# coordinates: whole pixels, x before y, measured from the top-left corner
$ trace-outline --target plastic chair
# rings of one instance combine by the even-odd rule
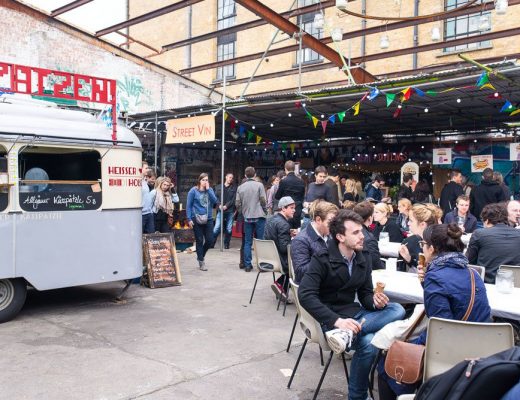
[[[429,321],[425,355],[424,374],[424,381],[448,370],[461,361],[470,358],[486,357],[514,346],[513,327],[507,323],[478,323],[444,319],[432,317]]]
[[[520,286],[520,266],[507,265],[503,265],[501,266],[500,266],[499,270],[501,269],[505,270],[509,270],[513,272],[514,282],[514,287],[519,288]]]
[[[292,262],[291,253],[291,245],[288,245],[287,248],[288,258],[289,280],[289,293],[293,293],[293,298],[297,299],[297,291],[299,286],[294,282],[295,278],[294,266]],[[295,317],[293,325],[287,347],[286,352],[289,352],[298,319],[299,319],[299,310],[297,307]],[[284,314],[285,316],[285,311],[286,303],[284,307]]]
[[[254,254],[254,263],[258,270],[255,282],[249,302],[251,305],[257,284],[259,276],[262,272],[272,272],[273,282],[275,282],[275,272],[283,273],[282,265],[277,248],[273,240],[262,240],[254,238],[253,240]],[[280,296],[277,309],[279,308],[280,301],[282,296]]]
[[[472,268],[474,270],[479,274],[483,281],[484,281],[485,273],[485,267],[476,265],[468,264],[468,267]]]
[[[289,390],[292,383],[302,356],[308,342],[320,344],[320,353],[322,348],[325,351],[330,351],[329,357],[325,365],[318,384],[314,393],[313,400],[317,398],[320,389],[333,357],[333,352],[328,345],[326,338],[321,328],[321,325],[300,305],[296,290],[293,288],[295,296],[294,300],[300,319],[300,326],[306,337],[303,344],[295,365],[287,387]],[[349,380],[349,376],[344,353],[341,353],[345,374],[348,383]]]

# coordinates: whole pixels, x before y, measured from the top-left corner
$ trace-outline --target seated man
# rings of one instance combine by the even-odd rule
[[[321,250],[314,255],[300,285],[298,293],[301,305],[320,323],[324,332],[335,328],[350,330],[356,334],[352,346],[355,351],[352,361],[348,395],[348,400],[366,400],[371,366],[379,350],[370,344],[374,333],[390,322],[404,318],[405,311],[401,305],[389,302],[386,295],[382,293],[374,293],[370,267],[362,252],[364,239],[363,230],[363,220],[357,213],[347,210],[341,210],[330,223],[330,231],[332,238],[327,244],[327,250]],[[361,319],[365,320],[364,325],[360,324]]]
[[[496,274],[501,265],[520,265],[520,230],[508,226],[508,215],[506,207],[504,203],[493,203],[485,206],[482,211],[480,217],[484,224],[484,229],[478,229],[472,235],[466,253],[469,263],[485,267],[485,277],[484,281],[487,283],[495,283]]]
[[[338,207],[331,203],[324,201],[318,200],[310,204],[309,214],[312,221],[306,227],[301,230],[293,240],[291,244],[291,255],[292,261],[295,271],[295,282],[299,283],[302,279],[309,266],[313,254],[321,250],[326,249],[328,240],[330,240],[329,231],[329,224],[332,219],[338,212]]]
[[[509,225],[515,228],[519,229],[520,227],[520,202],[516,200],[512,200],[507,202],[508,221]]]
[[[291,242],[291,238],[292,234],[291,227],[289,220],[293,218],[296,209],[295,202],[290,196],[280,198],[278,205],[280,209],[272,218],[268,219],[264,232],[264,240],[273,240],[277,248],[284,273],[278,279],[271,287],[275,293],[277,298],[281,296],[286,299],[287,290],[289,282],[288,275],[288,262],[287,247]]]
[[[372,270],[383,269],[385,268],[381,261],[381,257],[377,240],[369,229],[369,227],[373,222],[374,205],[369,201],[364,201],[354,206],[353,211],[359,215],[360,215],[363,220],[363,227],[364,241],[363,250],[368,258],[367,261]]]

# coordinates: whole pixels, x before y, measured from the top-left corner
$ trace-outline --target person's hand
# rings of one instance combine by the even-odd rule
[[[347,318],[349,319],[338,318],[335,323],[334,326],[339,329],[346,330],[350,330],[355,334],[359,333],[360,332],[362,327],[360,323],[353,319]]]
[[[389,300],[389,299],[384,293],[378,293],[380,292],[374,293],[373,298],[373,299],[375,307],[379,309],[383,308],[388,304]]]
[[[221,208],[225,211],[227,210],[227,206],[225,205]]]
[[[188,223],[191,229],[192,227],[193,229],[194,224],[192,220],[191,219]]]
[[[411,258],[411,256],[408,249],[406,245],[402,244],[399,249],[399,253],[404,260],[408,263],[410,262]]]
[[[297,229],[290,229],[290,233],[291,237],[295,237],[297,235],[298,231]]]
[[[210,186],[209,181],[206,181],[205,184],[206,191],[207,190],[211,187]]]

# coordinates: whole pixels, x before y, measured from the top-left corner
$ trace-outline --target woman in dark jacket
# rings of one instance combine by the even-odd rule
[[[373,232],[375,238],[378,240],[380,239],[380,233],[385,232],[389,233],[389,241],[394,242],[401,243],[403,238],[401,232],[400,228],[394,220],[389,218],[393,210],[391,206],[385,203],[379,203],[374,206],[374,212],[373,217],[376,224],[375,228]]]
[[[457,198],[456,203],[456,208],[452,211],[446,214],[444,220],[445,224],[455,223],[459,225],[462,229],[464,233],[471,233],[475,230],[477,225],[477,221],[476,217],[472,215],[469,211],[470,203],[469,197],[465,195],[462,195]]]
[[[417,184],[415,188],[414,195],[414,201],[417,203],[436,203],[435,199],[431,193],[430,185],[429,185],[427,181],[423,179],[419,182]]]
[[[475,285],[475,294],[474,303],[467,318],[471,322],[489,322],[491,312],[484,283],[477,272],[468,267],[468,260],[463,254],[464,245],[461,240],[462,232],[458,225],[454,223],[430,226],[425,229],[421,243],[428,267],[426,271],[419,271],[419,279],[423,279],[424,297],[424,302],[426,314],[429,318],[434,317],[461,321],[469,308],[472,289],[472,283],[471,274],[473,274]],[[384,364],[380,363],[378,367],[379,377],[378,377],[380,400],[395,400],[397,395],[414,392],[415,388],[408,385],[399,385],[384,372]],[[427,332],[425,330],[413,343],[425,345]]]

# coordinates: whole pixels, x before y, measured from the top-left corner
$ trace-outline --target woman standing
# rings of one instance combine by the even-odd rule
[[[355,181],[355,184],[356,192],[358,196],[358,201],[361,202],[365,200],[366,199],[366,195],[365,191],[363,191],[362,183],[359,181]]]
[[[357,192],[356,186],[356,182],[352,179],[346,179],[345,186],[345,191],[343,197],[343,201],[352,201],[357,203],[359,200],[359,196]]]
[[[212,212],[214,205],[219,201],[209,183],[208,173],[202,173],[199,177],[196,186],[190,189],[187,198],[187,207],[186,211],[190,226],[194,229],[196,244],[197,259],[199,263],[199,269],[202,271],[207,271],[204,260],[205,255],[213,243],[213,217]]]
[[[464,233],[472,233],[476,229],[477,223],[476,217],[469,213],[470,201],[467,195],[462,195],[457,198],[456,203],[456,208],[447,214],[446,215],[444,221],[446,224],[455,223],[459,225]]]
[[[417,184],[414,191],[414,200],[418,203],[435,203],[435,199],[431,193],[430,185],[429,185],[427,181],[423,179],[419,182]]]
[[[409,213],[412,207],[412,203],[408,198],[403,198],[398,201],[398,208],[399,214],[396,222],[400,228],[402,236],[406,238],[409,236],[409,224],[408,226]]]
[[[155,189],[150,192],[150,196],[154,199],[153,204],[152,211],[154,214],[155,230],[164,233],[170,233],[170,226],[168,222],[168,217],[173,217],[173,207],[172,196],[170,191],[171,185],[171,179],[164,177],[156,178]]]
[[[381,232],[386,232],[389,234],[389,238],[390,242],[394,242],[401,243],[403,238],[399,227],[394,221],[389,218],[393,210],[391,206],[385,203],[379,203],[374,206],[374,211],[373,218],[376,224],[373,234],[378,241]]]

